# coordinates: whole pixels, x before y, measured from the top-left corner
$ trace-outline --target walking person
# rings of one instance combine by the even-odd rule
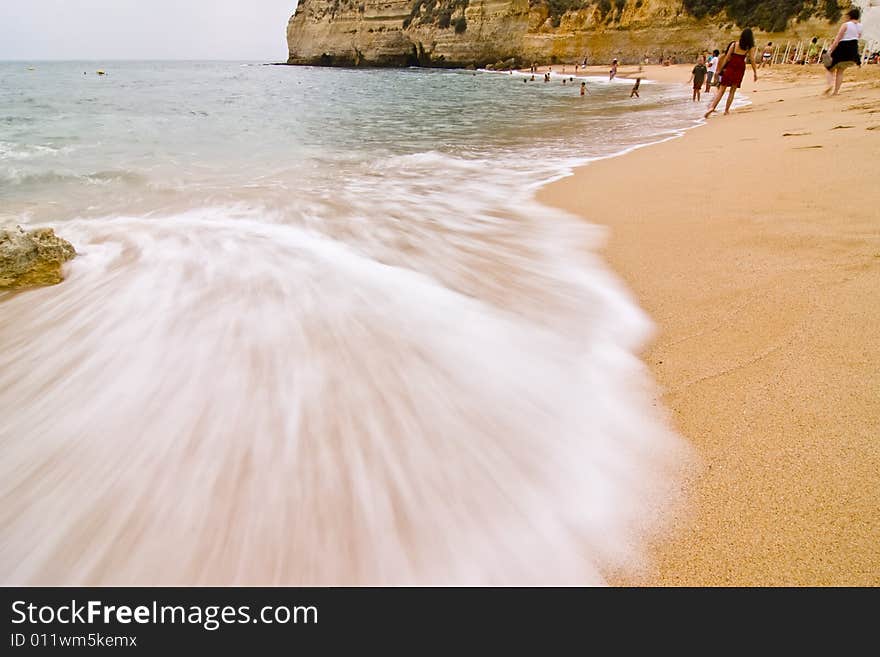
[[[752,66],[755,83],[757,79],[757,68],[755,60],[755,41],[751,28],[746,28],[742,33],[738,41],[732,42],[720,59],[719,68],[721,77],[719,89],[703,118],[708,118],[715,110],[725,92],[730,89],[726,103],[724,115],[729,113],[736,91],[741,85],[747,62]]]
[[[858,50],[858,43],[862,33],[862,26],[860,22],[861,15],[859,8],[851,8],[848,13],[848,20],[841,25],[835,38],[829,48],[830,58],[823,61],[826,67],[827,87],[823,94],[838,95],[843,79],[844,70],[854,64],[860,66],[861,60]]]

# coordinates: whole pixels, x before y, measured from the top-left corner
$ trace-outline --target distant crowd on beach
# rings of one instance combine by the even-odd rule
[[[559,68],[562,75],[562,85],[575,83],[575,76],[567,74],[566,69],[572,65],[561,64]],[[524,78],[522,82],[527,83],[531,81],[536,81],[536,77],[539,67],[537,63],[533,63],[529,68],[531,74],[529,78]],[[613,59],[609,73],[609,81],[615,79],[618,68],[618,59]],[[581,70],[586,71],[587,61],[585,56],[581,63],[574,64],[574,75],[578,75]],[[630,98],[639,97],[639,89],[642,78],[637,78],[630,94]],[[552,65],[543,73],[542,78],[544,83],[550,83],[552,79],[553,69]],[[580,85],[579,92],[580,96],[585,96],[588,91],[586,83],[582,81]]]
[[[714,112],[726,93],[727,97],[724,113],[728,114],[748,66],[752,68],[754,81],[757,82],[759,68],[770,68],[774,63],[783,63],[809,65],[822,64],[826,70],[827,86],[824,94],[838,95],[843,79],[843,72],[851,65],[880,64],[880,50],[859,52],[859,43],[862,33],[860,9],[853,7],[848,12],[846,21],[841,24],[833,40],[820,46],[818,37],[813,37],[807,46],[800,44],[793,48],[787,46],[780,59],[780,49],[770,41],[761,48],[760,56],[752,29],[745,28],[738,39],[729,42],[725,47],[706,51],[697,56],[688,81],[692,90],[692,100],[699,103],[703,94],[716,89],[704,117],[708,118]],[[679,62],[677,56],[665,56],[661,53],[656,62],[669,67]],[[571,64],[560,65],[563,85],[575,82],[575,77],[565,75]],[[619,61],[613,58],[608,73],[610,82],[617,77]],[[630,98],[639,98],[641,77],[637,77],[630,93]],[[588,66],[586,54],[582,60],[572,66],[575,75]],[[531,76],[523,82],[534,81],[539,68],[535,62],[530,67]],[[550,65],[543,75],[543,82],[549,83],[554,69]],[[647,52],[639,66],[651,64],[652,59]],[[588,91],[585,82],[581,82],[579,93],[584,97]]]

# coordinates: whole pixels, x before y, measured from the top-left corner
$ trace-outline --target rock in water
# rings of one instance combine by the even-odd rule
[[[11,289],[43,285],[53,285],[62,281],[61,265],[76,255],[75,249],[69,242],[56,236],[52,228],[40,228],[27,232],[19,226],[14,229],[0,228],[0,289],[7,288]]]

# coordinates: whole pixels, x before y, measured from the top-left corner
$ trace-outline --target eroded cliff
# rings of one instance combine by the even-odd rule
[[[832,36],[834,27],[827,21],[839,18],[840,8],[850,3],[824,0],[780,0],[776,2],[726,3],[713,0],[300,0],[287,28],[289,63],[354,66],[482,66],[513,58],[520,64],[533,61],[575,62],[587,57],[589,62],[607,62],[613,57],[632,62],[641,60],[646,54],[655,60],[661,54],[689,61],[696,52],[723,44],[738,30],[737,21],[765,28],[757,31],[758,39],[803,38]]]

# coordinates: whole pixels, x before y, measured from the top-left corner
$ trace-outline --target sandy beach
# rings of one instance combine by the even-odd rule
[[[720,112],[682,138],[592,164],[540,191],[540,200],[568,209],[608,228],[606,257],[657,325],[656,337],[642,355],[657,381],[676,428],[693,444],[701,460],[700,474],[685,481],[688,510],[674,519],[671,535],[654,546],[649,574],[643,578],[618,578],[618,584],[687,585],[880,585],[880,228],[880,194],[876,168],[880,158],[880,65],[848,70],[840,96],[825,98],[823,68],[788,66],[761,70],[756,84],[748,70],[742,91],[753,103],[724,117]],[[670,67],[621,67],[620,74],[682,83],[682,94],[690,94],[689,64]],[[642,103],[651,93],[643,86]]]

